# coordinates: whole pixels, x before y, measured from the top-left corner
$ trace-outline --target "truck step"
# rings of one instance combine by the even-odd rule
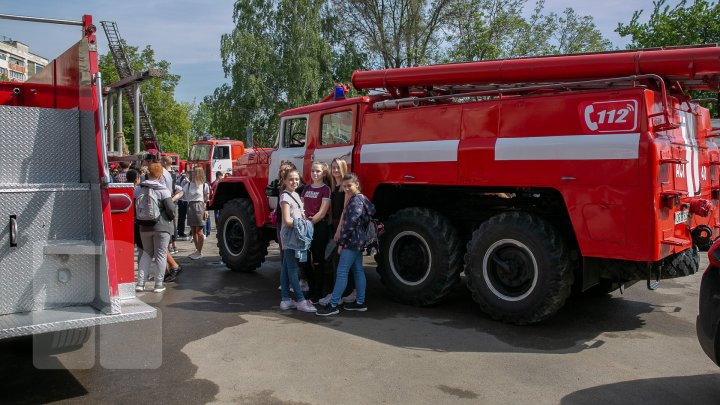
[[[121,301],[122,310],[120,314],[108,315],[90,305],[67,307],[4,315],[0,315],[0,339],[13,337],[72,329],[137,320],[148,319],[156,317],[156,309],[135,298],[129,298]]]

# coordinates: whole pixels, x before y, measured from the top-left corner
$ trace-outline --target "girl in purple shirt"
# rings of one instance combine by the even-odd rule
[[[328,167],[325,163],[314,161],[311,166],[311,184],[305,187],[302,192],[302,198],[305,210],[305,216],[312,221],[314,228],[313,238],[310,250],[311,258],[308,262],[309,267],[306,272],[309,279],[309,293],[311,301],[315,303],[332,289],[332,285],[325,285],[324,274],[326,269],[325,256],[325,249],[329,239],[330,228],[327,218],[330,201],[330,189],[327,184],[330,175]]]

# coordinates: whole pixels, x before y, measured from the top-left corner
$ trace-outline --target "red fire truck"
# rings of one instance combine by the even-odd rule
[[[102,82],[98,67],[96,29],[91,17],[87,15],[80,21],[56,20],[1,15],[0,17],[41,22],[78,25],[82,27],[82,39],[25,82],[0,82],[0,217],[4,221],[0,241],[0,338],[63,331],[79,331],[91,326],[153,318],[157,311],[136,298],[134,291],[134,266],[132,184],[110,184],[102,103]],[[66,336],[83,336],[72,333]],[[67,341],[59,344],[78,343]]]
[[[269,241],[275,237],[267,216],[277,203],[262,192],[283,159],[294,161],[307,180],[310,162],[344,158],[359,176],[363,192],[372,199],[385,226],[376,260],[381,279],[397,301],[424,306],[441,301],[461,279],[462,272],[475,301],[492,318],[521,325],[543,321],[560,309],[572,291],[610,291],[643,279],[654,289],[661,279],[690,275],[698,270],[698,252],[694,244],[718,237],[720,185],[718,146],[707,136],[711,132],[710,113],[687,95],[689,90],[717,90],[720,79],[720,49],[716,46],[687,47],[525,58],[372,71],[356,71],[351,79],[356,90],[380,89],[368,96],[344,98],[342,92],[320,103],[282,112],[277,148],[270,154],[260,152],[219,185],[211,206],[223,209],[217,237],[222,259],[234,271],[253,271],[264,261]]]
[[[187,164],[187,170],[191,171],[194,167],[199,166],[203,168],[209,181],[214,180],[215,173],[219,171],[223,174],[232,172],[234,163],[245,153],[245,146],[242,141],[227,139],[217,139],[209,136],[205,136],[192,144]]]

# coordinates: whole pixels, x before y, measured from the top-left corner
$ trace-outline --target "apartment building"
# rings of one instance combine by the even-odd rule
[[[49,60],[38,55],[31,53],[28,46],[20,42],[6,37],[0,36],[0,77],[7,77],[12,81],[25,81],[30,77],[44,68],[49,62]]]

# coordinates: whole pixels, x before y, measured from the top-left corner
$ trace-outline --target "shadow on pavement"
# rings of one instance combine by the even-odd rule
[[[685,404],[720,404],[720,374],[701,375],[669,377],[627,381],[584,389],[565,396],[560,402],[564,405],[593,405],[636,404],[670,405]]]
[[[254,313],[316,324],[399,347],[413,347],[439,351],[504,352],[543,352],[574,353],[604,345],[602,334],[635,330],[646,326],[642,316],[656,311],[662,318],[663,329],[674,323],[684,323],[677,328],[694,331],[693,326],[671,315],[675,307],[666,308],[616,296],[574,298],[553,318],[539,325],[517,326],[494,321],[480,311],[464,285],[458,285],[447,300],[435,306],[422,308],[395,303],[382,285],[374,267],[366,261],[365,266],[368,282],[368,312],[351,314],[342,312],[339,316],[324,318],[296,312],[279,310],[279,264],[276,251],[271,250],[268,259],[258,271],[253,273],[234,273],[221,263],[219,257],[205,257],[205,262],[184,273],[174,292],[188,295],[189,299],[168,303],[165,310],[171,314],[176,310],[232,314]],[[488,335],[496,339],[482,338],[482,334]]]
[[[2,381],[2,403],[26,404],[43,403],[65,400],[85,395],[89,393],[70,371],[63,369],[58,361],[56,369],[37,370],[33,364],[33,342],[32,337],[27,336],[0,341],[0,381]]]

